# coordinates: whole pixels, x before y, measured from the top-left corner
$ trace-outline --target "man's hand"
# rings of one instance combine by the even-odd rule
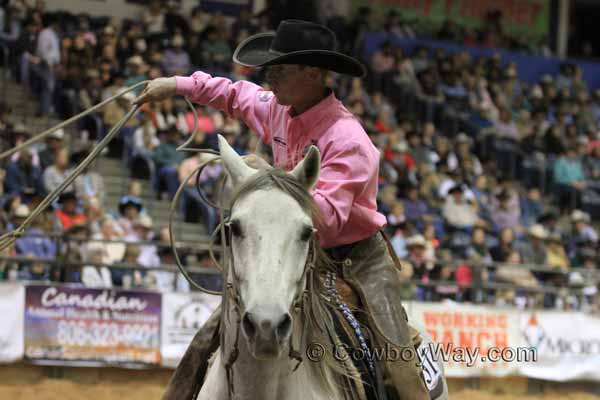
[[[147,85],[142,93],[134,100],[134,104],[139,105],[149,102],[155,102],[164,100],[175,95],[176,93],[176,82],[175,77],[170,77],[168,78],[157,78],[153,80]]]

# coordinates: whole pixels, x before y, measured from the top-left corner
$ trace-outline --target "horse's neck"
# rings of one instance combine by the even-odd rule
[[[301,344],[297,350],[302,354],[303,360],[298,369],[294,371],[297,361],[284,354],[278,359],[263,361],[255,359],[249,351],[245,339],[240,331],[240,337],[238,343],[239,355],[232,368],[235,398],[248,399],[274,400],[283,398],[293,400],[307,400],[331,398],[322,395],[316,386],[310,382],[311,372],[311,362],[306,359],[305,344]],[[225,329],[226,335],[224,361],[228,358],[235,340],[236,331],[235,318],[231,318],[229,323],[225,322]],[[302,328],[299,319],[295,317],[295,325],[293,342],[298,346]]]

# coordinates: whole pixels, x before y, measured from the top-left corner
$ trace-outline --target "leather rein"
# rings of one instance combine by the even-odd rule
[[[235,268],[235,259],[233,255],[233,237],[229,221],[224,224],[227,229],[228,246],[226,251],[227,257],[226,261],[228,266],[224,275],[226,283],[225,289],[223,295],[223,300],[221,322],[225,321],[230,322],[230,303],[235,313],[235,338],[228,355],[226,354],[225,329],[221,329],[220,343],[222,358],[225,362],[225,366],[229,398],[232,399],[235,393],[234,385],[233,366],[239,355],[239,343],[240,329],[242,316],[245,310],[245,306],[239,290],[239,281],[237,272]],[[310,295],[309,283],[314,279],[316,255],[317,256],[315,235],[310,240],[308,253],[298,288],[292,302],[292,308],[299,316],[304,312],[305,299]],[[303,360],[301,353],[295,349],[293,341],[293,335],[290,335],[288,357],[298,362],[293,369],[295,372]],[[300,345],[302,345],[303,338],[301,338]]]

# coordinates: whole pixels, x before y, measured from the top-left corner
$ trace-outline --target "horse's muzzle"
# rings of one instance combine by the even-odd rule
[[[261,359],[275,358],[279,356],[281,351],[291,334],[292,328],[292,319],[289,313],[283,313],[276,316],[266,316],[246,311],[242,318],[242,330],[247,340],[254,357]]]

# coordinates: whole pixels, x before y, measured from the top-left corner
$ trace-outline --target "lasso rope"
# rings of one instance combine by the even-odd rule
[[[223,274],[225,280],[228,271],[223,268],[217,260],[212,249],[217,232],[221,233],[221,249],[226,250],[225,237],[225,225],[223,220],[225,208],[222,204],[215,205],[207,199],[199,188],[198,182],[203,169],[209,163],[221,159],[219,153],[211,149],[200,149],[187,146],[193,143],[198,132],[198,119],[196,109],[186,97],[185,100],[194,115],[194,128],[188,139],[175,150],[179,151],[205,153],[215,156],[201,164],[181,183],[171,204],[169,218],[169,233],[171,246],[178,269],[193,287],[205,293],[212,295],[222,295],[223,292],[206,289],[194,281],[189,275],[182,264],[175,245],[176,241],[173,232],[173,218],[179,198],[188,180],[197,172],[196,186],[202,200],[208,205],[219,209],[221,221],[212,233],[209,242],[209,255],[213,261]],[[134,105],[126,114],[107,134],[96,146],[93,150],[72,172],[59,186],[49,193],[17,228],[0,236],[0,252],[13,245],[16,240],[23,235],[33,220],[41,214],[98,156],[120,130],[140,109],[141,105]],[[56,131],[77,121],[143,85],[146,85],[152,81],[147,80],[138,83],[76,115],[48,129],[19,145],[0,154],[0,161],[25,148],[41,140]],[[399,346],[387,337],[373,319],[370,317],[373,327],[386,342],[395,346]],[[222,192],[226,180],[222,180],[221,190]],[[320,317],[317,321],[321,321]]]
[[[101,152],[119,132],[124,125],[139,111],[141,105],[133,105],[127,113],[117,123],[60,185],[49,193],[17,228],[0,236],[0,252],[13,245],[16,240],[23,235],[34,219],[38,217],[98,156]],[[147,80],[129,87],[119,93],[68,119],[34,136],[23,143],[0,154],[0,161],[9,157],[35,143],[40,141],[52,133],[77,121],[143,85],[147,85],[151,81]],[[169,223],[170,242],[179,270],[190,283],[199,290],[212,295],[221,295],[222,293],[206,289],[196,283],[189,275],[181,263],[179,256],[175,247],[175,240],[172,227],[173,223],[173,214],[181,193],[187,182],[193,176],[193,172],[180,186],[171,204]],[[214,156],[195,170],[198,174],[197,183],[202,169],[210,162],[220,159],[219,153],[211,149],[202,149],[187,147],[194,141],[198,131],[198,119],[196,109],[186,97],[185,100],[194,115],[194,128],[188,140],[178,147],[177,151],[209,153]],[[221,231],[222,245],[224,245],[224,227],[222,221],[212,234],[209,244],[209,254],[218,267],[223,271],[215,256],[212,248],[216,234],[219,230]],[[202,200],[211,206],[216,206],[206,198],[197,185]],[[221,219],[223,215],[223,206],[217,205],[221,212]]]

